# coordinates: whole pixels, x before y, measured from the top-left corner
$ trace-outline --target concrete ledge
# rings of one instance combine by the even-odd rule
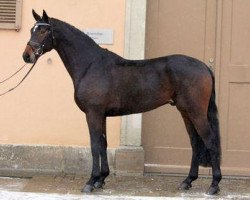
[[[38,145],[0,145],[0,176],[7,176],[30,177],[40,175],[57,175],[64,174],[87,175],[91,174],[92,163],[92,159],[90,147],[58,146]],[[108,157],[111,174],[122,174],[126,175],[133,174],[143,174],[144,154],[142,148],[133,147],[135,148],[126,148],[108,149]]]
[[[18,145],[0,145],[0,176],[14,176],[31,177],[37,175],[53,175],[66,174],[89,175],[91,171],[92,161],[91,152],[89,147],[76,147],[54,146],[48,146],[44,145],[40,146]],[[110,165],[111,173],[114,173],[114,161],[115,149],[108,149],[108,157]]]

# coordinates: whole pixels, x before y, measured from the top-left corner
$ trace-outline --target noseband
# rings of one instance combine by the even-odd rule
[[[52,36],[52,45],[54,45],[54,38],[53,29],[51,25],[52,24],[46,23],[36,23],[36,24],[33,30],[35,31],[37,27],[41,25],[44,26],[49,26],[51,29],[47,35],[45,37],[42,42],[42,43],[35,42],[31,40],[26,44],[29,45],[32,49],[35,55],[37,56],[41,56],[43,53],[44,52],[44,48],[46,40],[50,35],[51,32]],[[35,49],[33,48],[33,46],[37,46],[39,48]]]
[[[44,49],[45,44],[40,44],[36,42],[32,41],[29,41],[28,44],[31,48],[36,56],[41,56],[43,53],[43,47]],[[39,47],[36,49],[33,48],[33,44],[34,45]]]

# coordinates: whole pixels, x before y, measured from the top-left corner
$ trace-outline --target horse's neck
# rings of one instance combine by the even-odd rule
[[[103,49],[93,42],[90,38],[79,31],[74,30],[66,24],[60,24],[54,31],[56,43],[57,44],[55,48],[63,62],[73,81],[75,85],[87,69],[93,60],[99,58],[103,52]]]

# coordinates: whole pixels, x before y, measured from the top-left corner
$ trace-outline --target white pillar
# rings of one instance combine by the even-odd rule
[[[146,14],[146,0],[126,0],[126,11],[125,34],[125,44],[124,57],[128,59],[144,59],[145,45],[145,36]],[[121,140],[121,146],[141,146],[142,114],[136,114],[132,115],[122,116]]]

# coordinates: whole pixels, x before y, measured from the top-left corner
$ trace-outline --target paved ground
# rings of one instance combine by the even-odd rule
[[[250,179],[223,179],[220,185],[221,187],[221,191],[219,195],[215,197],[206,196],[205,192],[210,183],[211,179],[202,178],[193,183],[193,188],[186,192],[181,192],[177,190],[179,183],[182,181],[183,177],[156,176],[137,177],[119,177],[111,176],[107,179],[105,187],[103,189],[95,190],[91,195],[82,194],[80,191],[87,179],[82,177],[66,176],[68,177],[36,177],[28,179],[14,178],[0,178],[0,200],[77,200],[112,200],[116,199],[121,200],[150,200],[157,199],[161,200],[170,199],[245,199],[250,199]]]

